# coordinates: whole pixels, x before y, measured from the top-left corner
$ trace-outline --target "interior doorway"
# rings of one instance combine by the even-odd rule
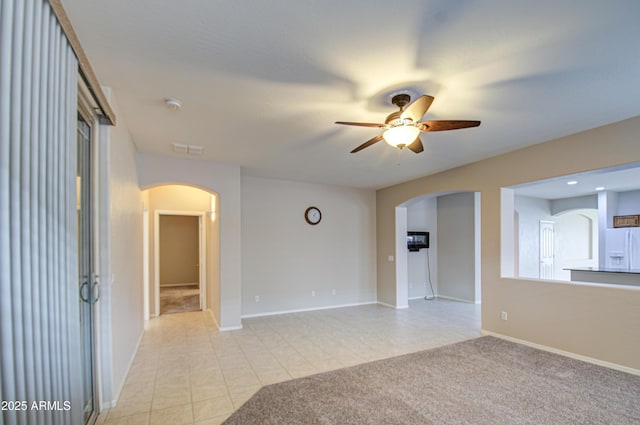
[[[155,235],[154,239],[155,277],[156,310],[159,315],[201,310],[205,308],[206,302],[206,249],[204,227],[205,212],[188,212],[155,210]]]
[[[163,184],[144,189],[142,193],[143,207],[142,218],[144,229],[143,254],[145,287],[144,289],[146,318],[151,319],[160,315],[160,275],[159,223],[160,217],[169,215],[194,217],[198,220],[200,244],[199,260],[190,263],[199,265],[199,276],[193,281],[198,283],[199,304],[198,308],[210,312],[214,320],[218,325],[221,313],[220,292],[220,233],[219,194],[186,184]],[[176,283],[192,283],[190,278]]]
[[[481,250],[480,227],[480,193],[468,191],[453,192],[428,194],[411,199],[396,207],[396,248],[395,252],[396,274],[396,301],[395,308],[406,308],[409,304],[408,300],[432,300],[437,298],[467,303],[481,304],[481,279],[480,258]],[[407,231],[429,232],[429,247],[413,253],[407,249]],[[395,260],[392,255],[388,261]]]
[[[598,209],[584,208],[559,213],[554,216],[555,223],[554,262],[554,280],[571,281],[569,268],[598,267],[599,238],[598,229]]]
[[[159,216],[159,281],[160,315],[201,310],[200,289],[201,280],[199,271],[201,262],[200,253],[200,220],[198,216],[164,214]]]

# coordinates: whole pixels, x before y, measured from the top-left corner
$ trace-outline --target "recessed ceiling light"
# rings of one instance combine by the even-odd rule
[[[573,181],[568,181],[567,184],[570,185],[575,185],[579,182],[575,180],[571,180]]]
[[[605,189],[605,187],[601,186],[599,186],[594,189],[597,191],[601,191]]]

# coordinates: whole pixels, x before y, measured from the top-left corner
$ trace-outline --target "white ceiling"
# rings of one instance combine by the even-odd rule
[[[617,192],[624,192],[640,189],[640,163],[631,163],[623,166],[614,167],[583,173],[568,175],[520,185],[513,187],[518,195],[551,200],[556,199],[593,195],[602,190]],[[568,182],[576,182],[571,184]]]
[[[358,187],[380,188],[515,149],[639,115],[640,109],[640,2],[636,0],[584,1],[443,0],[357,1],[333,0],[276,0],[265,2],[206,0],[62,0],[100,82],[114,90],[119,110],[118,121],[126,124],[139,151],[173,155],[171,143],[204,146],[203,159],[242,166],[243,174]],[[379,133],[376,129],[334,125],[335,120],[378,122],[395,109],[390,103],[391,95],[398,92],[436,96],[425,119],[466,119],[483,121],[481,127],[421,135],[426,149],[420,155],[379,143],[354,155],[349,151]],[[179,98],[183,104],[181,111],[169,111],[162,101],[168,97]]]

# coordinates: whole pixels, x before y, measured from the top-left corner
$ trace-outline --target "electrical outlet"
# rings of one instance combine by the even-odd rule
[[[411,283],[409,283],[409,288],[412,289],[413,288],[413,284]]]
[[[312,290],[311,292],[311,296],[314,297],[315,297],[316,293],[315,290]]]
[[[254,297],[256,303],[260,302],[260,298],[259,295],[256,295],[255,298]]]
[[[508,320],[508,313],[504,311],[502,311],[501,314],[501,320],[506,321]]]
[[[336,295],[337,292],[336,289],[332,289],[332,295]]]

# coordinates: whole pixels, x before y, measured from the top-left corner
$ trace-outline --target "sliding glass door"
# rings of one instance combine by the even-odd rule
[[[97,415],[94,352],[94,307],[99,298],[98,278],[95,272],[93,245],[94,241],[94,229],[92,217],[93,192],[92,187],[92,128],[88,122],[92,122],[79,114],[77,126],[77,150],[78,154],[77,189],[78,241],[78,284],[80,312],[81,356],[81,365],[83,385],[83,400],[84,420],[85,424],[91,424],[95,422]]]

